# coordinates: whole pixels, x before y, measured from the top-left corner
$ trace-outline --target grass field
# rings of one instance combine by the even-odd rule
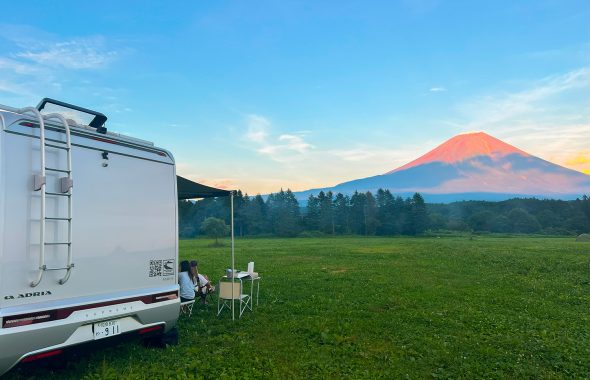
[[[90,351],[49,374],[43,369],[28,368],[11,372],[8,377],[25,378],[32,376],[63,378],[222,378],[364,378],[590,378],[590,243],[575,243],[573,238],[501,237],[403,238],[353,238],[257,239],[238,240],[236,246],[236,267],[245,268],[247,262],[253,260],[262,277],[259,307],[233,324],[229,312],[217,319],[214,304],[210,308],[196,307],[191,319],[183,315],[179,323],[180,344],[165,349],[147,348],[136,342]],[[229,264],[229,248],[210,248],[207,240],[181,240],[181,259],[199,259],[202,272],[218,279]]]

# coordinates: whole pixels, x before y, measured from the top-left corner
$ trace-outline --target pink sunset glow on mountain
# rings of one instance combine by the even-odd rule
[[[447,202],[457,200],[499,200],[517,197],[532,197],[566,199],[574,199],[590,192],[590,176],[549,162],[521,150],[483,132],[473,132],[455,136],[418,158],[398,168],[384,174],[345,182],[330,188],[308,190],[297,195],[304,200],[311,194],[317,194],[320,190],[346,194],[369,191],[375,192],[379,189],[387,189],[398,195],[410,195],[416,192],[422,193],[427,200],[434,202]]]
[[[451,164],[463,161],[472,157],[481,156],[487,156],[497,159],[512,154],[518,154],[526,157],[531,156],[523,151],[483,132],[471,132],[457,135],[453,137],[424,155],[398,168],[386,173],[390,174],[424,164],[435,162],[439,162]]]

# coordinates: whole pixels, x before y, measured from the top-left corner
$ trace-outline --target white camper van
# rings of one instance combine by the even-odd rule
[[[177,185],[174,160],[171,154],[149,142],[108,132],[105,127],[106,117],[101,113],[45,98],[36,108],[16,109],[0,105],[0,375],[20,361],[30,361],[58,354],[74,345],[123,334],[157,333],[170,337],[174,333],[180,307],[177,280],[178,253],[177,228]]]

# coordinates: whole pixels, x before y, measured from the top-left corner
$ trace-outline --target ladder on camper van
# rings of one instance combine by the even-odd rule
[[[46,271],[66,271],[63,277],[59,280],[59,284],[65,284],[68,280],[74,267],[72,252],[72,190],[73,186],[72,171],[71,142],[70,127],[67,121],[62,115],[54,113],[53,114],[43,115],[35,108],[31,107],[27,107],[17,111],[22,114],[29,113],[35,114],[39,122],[40,138],[40,174],[33,175],[33,191],[40,191],[40,242],[39,271],[36,279],[30,283],[30,287],[35,287],[40,284]],[[48,267],[45,262],[45,250],[47,246],[63,247],[67,248],[67,262],[65,266],[53,267]],[[59,223],[67,223],[67,240],[59,242],[47,242],[45,237],[46,223],[49,221]],[[48,196],[63,198],[67,199],[67,216],[46,216],[46,197]],[[51,140],[51,143],[46,142],[45,135],[45,121],[48,120],[60,121],[65,130],[66,137],[66,141]],[[65,168],[59,168],[47,167],[45,154],[48,147],[65,151],[67,156],[66,160],[67,164]],[[66,174],[59,179],[59,189],[55,192],[48,192],[46,188],[46,171]]]

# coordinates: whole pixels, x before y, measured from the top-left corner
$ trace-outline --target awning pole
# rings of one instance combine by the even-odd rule
[[[234,242],[234,193],[235,192],[231,191],[230,196],[230,201],[231,207],[230,205],[231,212],[230,220],[231,226],[231,249],[232,271],[232,320],[235,320],[234,304],[235,300],[234,292],[235,270]]]

